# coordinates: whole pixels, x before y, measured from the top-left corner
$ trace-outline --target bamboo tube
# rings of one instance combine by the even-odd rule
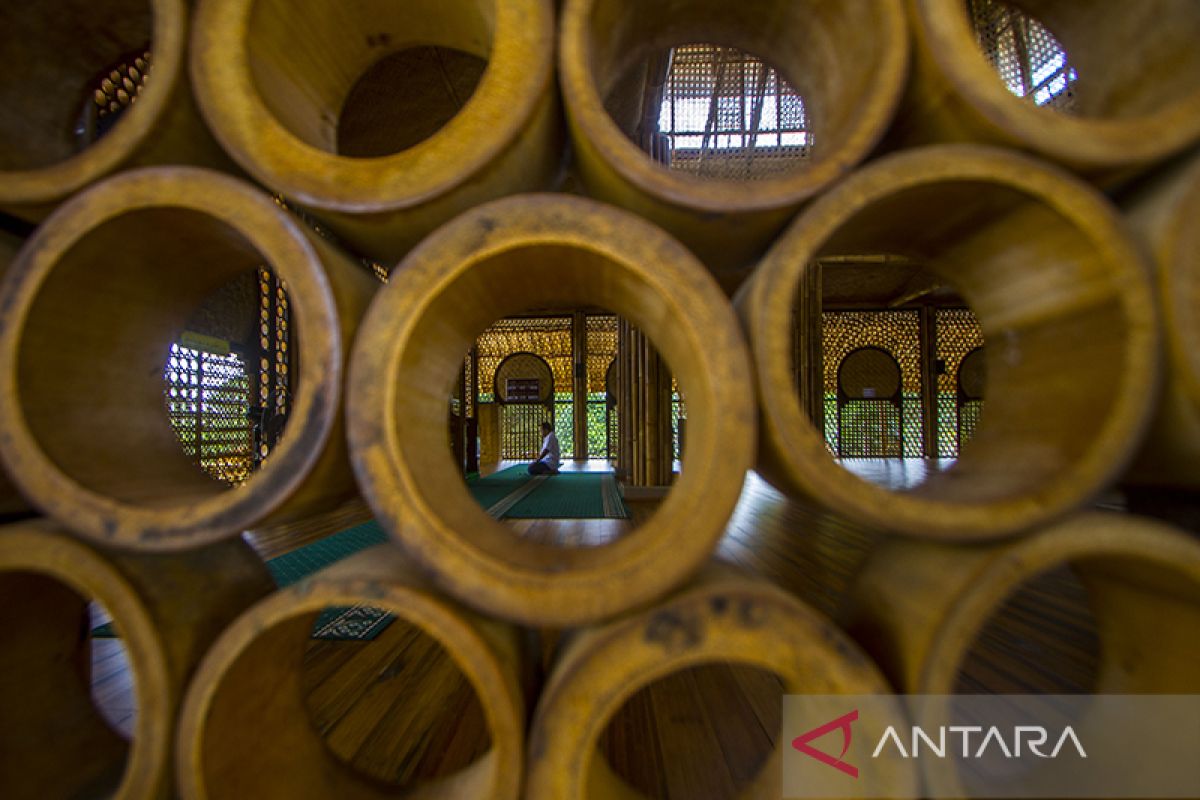
[[[207,797],[372,798],[395,797],[396,791],[354,771],[333,756],[310,721],[301,690],[301,660],[317,614],[326,607],[368,604],[391,612],[438,643],[467,678],[482,705],[493,747],[468,767],[438,781],[417,786],[407,798],[517,798],[521,781],[524,715],[521,681],[521,643],[516,629],[462,609],[435,594],[392,544],[383,544],[354,555],[261,602],[230,626],[206,656],[188,693],[178,727],[179,791],[186,800]]]
[[[178,705],[193,670],[212,640],[242,609],[269,593],[274,586],[262,563],[242,540],[229,540],[183,554],[151,555],[99,551],[70,537],[45,522],[33,521],[0,528],[0,615],[5,631],[0,651],[0,793],[7,798],[102,796],[154,798],[170,796],[173,739]],[[89,695],[90,653],[87,632],[87,601],[99,601],[110,614],[129,656],[135,683],[137,719],[131,742],[126,742],[100,719]]]
[[[495,202],[466,213],[431,236],[405,260],[373,304],[355,344],[348,395],[349,438],[361,489],[382,524],[434,577],[439,586],[476,608],[528,624],[565,625],[597,619],[659,596],[707,560],[735,504],[752,457],[755,422],[747,354],[731,308],[709,275],[687,251],[661,231],[634,216],[585,199],[532,194]],[[497,319],[530,308],[569,308],[601,307],[624,318],[648,335],[676,374],[690,407],[690,442],[685,471],[657,513],[633,535],[602,547],[570,550],[519,539],[475,504],[442,446],[446,398],[463,357],[480,331]]]
[[[981,539],[1010,535],[1046,522],[1082,504],[1122,473],[1147,423],[1159,377],[1157,320],[1144,257],[1114,210],[1097,192],[1055,168],[1013,153],[972,146],[940,146],[906,152],[872,163],[816,202],[777,243],[737,299],[757,368],[762,419],[760,470],[773,482],[860,522],[913,536],[949,539]],[[793,383],[792,310],[800,286],[817,258],[849,253],[900,253],[924,263],[971,304],[987,342],[988,398],[980,426],[954,466],[907,492],[893,492],[845,474],[828,454],[823,435],[800,409]]]
[[[1157,294],[1164,325],[1166,382],[1156,415],[1140,451],[1124,481],[1129,484],[1148,484],[1188,490],[1200,486],[1200,234],[1195,225],[1200,216],[1200,157],[1193,156],[1188,164],[1174,165],[1157,179],[1124,200],[1123,205],[1134,228],[1154,255]]]
[[[236,170],[199,117],[184,71],[184,52],[187,39],[187,8],[183,0],[118,0],[100,5],[79,0],[62,3],[7,4],[0,20],[0,52],[4,52],[8,66],[0,80],[0,209],[34,222],[43,219],[55,206],[80,189],[121,168],[168,163],[182,163]],[[145,73],[145,91],[136,92],[136,106],[122,111],[120,121],[96,141],[90,107],[92,103],[92,85],[108,67],[148,46],[152,51],[152,68]]]
[[[338,414],[343,360],[359,318],[376,284],[363,268],[299,226],[267,196],[235,179],[191,168],[155,168],[122,174],[71,200],[32,236],[0,290],[0,398],[0,457],[32,503],[79,534],[104,543],[153,550],[182,549],[227,536],[272,516],[296,515],[340,502],[355,493]],[[264,263],[290,287],[292,328],[301,351],[286,434],[265,465],[234,491],[201,471],[184,453],[169,422],[164,396],[163,367],[189,316],[215,288]]]
[[[993,143],[1028,150],[1097,178],[1142,168],[1184,148],[1200,136],[1200,56],[1193,45],[1200,33],[1200,9],[1190,0],[1151,0],[1134,4],[1110,0],[1082,4],[1065,0],[1016,0],[1010,4],[1041,22],[1060,41],[1079,77],[1073,85],[1075,113],[1059,113],[1013,95],[985,57],[972,30],[966,5],[959,0],[908,0],[914,38],[913,76],[890,139],[908,144],[954,141]]]
[[[892,0],[831,3],[760,0],[732,5],[718,0],[697,0],[649,3],[626,0],[572,0],[565,4],[560,39],[560,78],[579,170],[590,194],[653,220],[688,246],[732,287],[742,270],[751,266],[799,207],[862,161],[887,128],[902,91],[907,71],[908,40],[902,5]],[[660,166],[623,132],[604,107],[619,79],[666,47],[703,41],[738,47],[771,64],[797,89],[805,103],[814,142],[810,157],[793,171],[755,181],[707,181]]]
[[[1086,589],[1100,639],[1094,694],[1188,694],[1200,689],[1200,646],[1194,633],[1200,625],[1200,544],[1177,529],[1129,514],[1085,513],[1013,543],[968,546],[891,539],[874,552],[857,578],[845,614],[848,630],[873,656],[901,692],[925,695],[951,695],[967,654],[988,619],[1021,584],[1052,568],[1067,565],[1077,574]],[[942,773],[939,765],[926,774],[940,796],[961,796],[955,775]]]
[[[548,0],[426,0],[397,4],[380,0],[353,4],[314,4],[299,13],[288,0],[204,0],[197,7],[191,70],[202,112],[227,151],[254,177],[309,210],[362,252],[391,265],[435,226],[479,203],[511,193],[548,188],[560,169],[563,147],[553,68],[554,12]],[[481,80],[446,125],[427,138],[390,155],[361,158],[338,154],[339,119],[358,78],[387,56],[419,44],[451,48],[488,61]]]
[[[641,798],[599,754],[597,743],[607,724],[629,698],[654,681],[690,667],[718,663],[752,666],[775,673],[787,693],[867,695],[891,691],[876,667],[830,620],[771,584],[712,567],[692,584],[658,606],[619,618],[603,626],[578,632],[566,643],[538,703],[530,733],[526,796],[532,800]],[[910,763],[895,760],[864,778],[863,796],[915,796],[915,773]],[[782,744],[779,731],[767,731],[778,744],[766,766],[738,797],[771,798],[780,796]]]
[[[16,487],[8,477],[1,465],[0,468],[0,516],[10,516],[22,514],[31,511],[30,507]],[[23,242],[22,239],[5,231],[0,231],[0,284],[2,284],[9,266],[14,259]]]

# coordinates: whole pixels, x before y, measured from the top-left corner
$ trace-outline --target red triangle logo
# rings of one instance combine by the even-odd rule
[[[850,747],[852,736],[851,723],[859,719],[859,711],[855,709],[847,714],[826,723],[803,734],[792,741],[792,747],[802,753],[857,779],[860,774],[857,768],[842,760]],[[843,744],[840,754],[836,758],[809,745],[809,743],[839,728],[843,735]]]

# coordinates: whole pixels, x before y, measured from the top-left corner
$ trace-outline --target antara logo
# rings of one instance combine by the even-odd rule
[[[1073,746],[1081,758],[1087,758],[1087,754],[1072,727],[1067,726],[1058,737],[1053,748],[1048,754],[1041,749],[1051,738],[1046,728],[1039,726],[1019,726],[1014,727],[1010,736],[1006,738],[999,727],[993,725],[985,730],[982,726],[942,726],[937,729],[936,739],[920,726],[911,726],[908,749],[893,725],[887,727],[871,754],[872,759],[879,758],[889,744],[905,759],[919,757],[923,748],[936,758],[946,758],[948,751],[952,757],[957,750],[964,759],[983,757],[993,746],[1007,758],[1021,758],[1024,751],[1041,758],[1056,758],[1067,742]],[[852,724],[859,719],[859,710],[854,710],[815,728],[794,739],[791,744],[795,750],[854,778],[860,777],[858,768],[844,760],[852,741]],[[812,746],[811,742],[837,730],[842,734],[841,752],[835,757]],[[971,734],[981,734],[977,748],[971,748]],[[952,749],[948,746],[956,736],[961,743],[961,747]]]
[[[854,778],[858,778],[859,772],[856,767],[842,760],[850,746],[852,738],[852,731],[851,724],[859,718],[859,713],[857,709],[803,734],[792,741],[792,747],[800,752],[821,762],[837,769]],[[843,736],[843,744],[840,755],[836,758],[810,746],[808,743],[825,735],[836,729],[841,729]]]

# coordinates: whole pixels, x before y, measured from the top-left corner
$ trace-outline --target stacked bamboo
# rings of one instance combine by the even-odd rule
[[[332,756],[301,701],[301,657],[316,615],[327,606],[375,604],[442,649],[478,699],[489,747],[461,769],[415,787],[411,797],[638,797],[596,749],[605,727],[627,700],[653,681],[711,661],[760,667],[794,693],[949,692],[978,632],[1015,589],[1044,568],[1075,568],[1089,593],[1104,648],[1094,692],[1196,692],[1200,673],[1200,545],[1186,533],[1135,516],[1086,514],[1091,501],[1123,480],[1172,489],[1194,513],[1200,429],[1195,218],[1200,201],[1200,170],[1175,160],[1200,141],[1200,11],[1190,0],[1120,3],[1021,2],[1062,37],[1080,71],[1081,114],[1067,118],[1010,96],[976,48],[962,4],[940,0],[849,2],[567,0],[317,3],[300,14],[288,2],[131,0],[115,10],[67,0],[0,11],[6,70],[0,116],[0,209],[40,224],[12,260],[0,286],[0,461],[22,496],[46,518],[0,529],[0,796],[381,797],[395,793]],[[636,481],[663,484],[671,477],[662,437],[671,370],[689,404],[686,466],[664,502],[635,534],[598,549],[555,548],[517,539],[470,501],[445,445],[446,405],[473,337],[494,319],[527,309],[601,305],[626,319],[622,447]],[[961,463],[911,492],[891,492],[849,477],[827,453],[799,398],[814,402],[792,320],[815,312],[814,266],[820,257],[899,253],[920,259],[964,292],[988,336],[989,409]],[[793,173],[754,184],[694,181],[655,164],[604,106],[622,78],[660,48],[697,40],[733,44],[773,60],[801,89],[815,117],[816,155]],[[221,283],[264,265],[289,286],[296,326],[294,407],[280,448],[241,488],[219,487],[182,454],[162,410],[162,361],[194,309]],[[838,600],[840,624],[761,577],[707,569],[757,457],[758,469],[783,491],[874,531],[862,571]],[[339,129],[361,75],[413,47],[438,47],[487,64],[437,129],[387,155],[349,155]],[[244,529],[329,509],[359,490],[392,540],[278,592],[238,537]],[[86,697],[86,603],[105,604],[132,657],[140,719],[128,746],[97,718]],[[121,117],[96,141],[73,139],[77,95]],[[245,173],[308,212],[340,240],[316,234],[250,182],[203,168]],[[781,741],[742,794],[776,797]],[[545,193],[559,180],[568,128],[582,197]],[[526,628],[563,638],[543,683]],[[382,290],[343,247],[396,266]],[[922,777],[898,764],[880,790],[910,792]],[[50,79],[31,96],[16,63],[46,64]],[[87,82],[112,66],[121,85]],[[127,59],[144,83],[125,88]]]

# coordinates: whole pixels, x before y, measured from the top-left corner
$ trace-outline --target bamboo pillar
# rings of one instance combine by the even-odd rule
[[[0,24],[0,50],[8,62],[0,77],[0,209],[30,221],[41,221],[65,198],[119,169],[160,164],[191,164],[232,171],[237,169],[214,140],[197,111],[186,74],[185,53],[188,40],[189,4],[181,0],[113,0],[102,5],[76,0],[59,3],[6,4]],[[100,81],[122,64],[131,65],[149,49],[152,55],[147,65],[143,59],[142,86],[136,85],[124,71],[106,96]],[[98,137],[95,101],[99,92],[120,121]]]
[[[732,5],[722,0],[698,0],[685,6],[624,0],[572,0],[564,4],[560,29],[560,80],[580,172],[590,194],[635,212],[670,231],[721,275],[724,285],[734,286],[804,201],[819,193],[865,158],[885,131],[902,91],[907,72],[908,40],[902,4],[897,0],[858,0],[836,3],[753,0]],[[665,168],[620,129],[609,113],[625,75],[654,61],[666,43],[717,42],[739,47],[765,60],[797,87],[811,116],[814,141],[811,157],[789,172],[755,181],[706,181]]]
[[[737,499],[752,452],[755,429],[748,360],[732,309],[712,278],[687,250],[660,230],[630,214],[593,201],[557,195],[531,195],[490,203],[456,219],[421,244],[379,295],[355,344],[349,394],[351,445],[360,486],[383,527],[422,563],[445,589],[478,609],[530,624],[575,624],[602,617],[657,597],[707,559]],[[560,548],[517,537],[474,503],[439,443],[445,392],[471,340],[490,321],[527,309],[592,306],[607,308],[648,334],[677,370],[692,411],[691,465],[655,514],[634,535],[606,548]]]
[[[574,451],[576,460],[587,460],[589,456],[588,447],[588,407],[589,377],[587,371],[587,330],[585,313],[576,311],[572,316],[572,343],[573,401],[572,405],[573,423]]]
[[[936,367],[938,348],[937,342],[936,311],[932,306],[922,304],[920,311],[919,329],[921,384],[921,399],[923,442],[923,455],[927,458],[936,458],[938,454],[938,415],[937,402],[939,391],[938,383],[939,379]]]
[[[1058,170],[1018,154],[983,147],[941,146],[910,151],[878,160],[839,185],[808,208],[778,242],[736,299],[756,362],[763,422],[760,469],[779,485],[866,524],[921,537],[982,539],[1014,534],[1059,517],[1091,498],[1125,469],[1150,417],[1159,370],[1158,321],[1143,253],[1126,232],[1114,208],[1094,189]],[[850,476],[827,454],[824,437],[805,416],[791,387],[790,326],[797,289],[815,255],[840,252],[910,253],[959,290],[977,314],[987,343],[988,402],[976,436],[951,469],[931,476],[915,490],[897,493]]]
[[[378,284],[359,264],[300,226],[268,196],[241,181],[204,170],[162,167],[123,173],[70,200],[40,227],[22,250],[3,289],[0,340],[0,455],[14,480],[37,507],[81,535],[105,543],[150,550],[183,549],[232,535],[266,519],[301,515],[344,502],[357,491],[348,464],[340,405],[345,359],[359,319]],[[193,312],[218,288],[265,263],[287,285],[290,296],[290,325],[300,352],[285,435],[264,466],[235,490],[210,478],[184,452],[167,416],[163,373],[168,354]],[[445,450],[446,392],[443,387],[439,423]]]
[[[794,313],[794,338],[793,342],[795,382],[803,407],[818,430],[824,431],[824,374],[822,269],[819,264],[807,271],[799,289],[797,302]]]
[[[274,583],[256,554],[239,538],[176,554],[141,554],[95,549],[42,520],[0,527],[0,616],[6,633],[0,641],[0,788],[4,798],[103,796],[158,798],[171,795],[176,718],[185,688],[212,641],[243,609],[273,591]],[[100,717],[89,695],[91,663],[87,603],[95,600],[109,612],[129,658],[138,718],[130,742],[123,741]]]

